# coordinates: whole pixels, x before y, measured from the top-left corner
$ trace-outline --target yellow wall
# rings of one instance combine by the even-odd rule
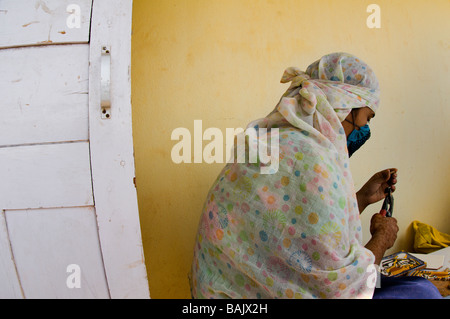
[[[380,81],[382,92],[381,108],[372,123],[372,139],[350,159],[356,187],[360,187],[376,171],[390,167],[398,167],[399,175],[395,212],[400,228],[398,241],[391,251],[410,248],[412,244],[411,222],[416,219],[434,226],[444,232],[450,233],[449,213],[450,209],[450,115],[449,94],[450,38],[449,1],[335,0],[134,0],[132,54],[132,85],[133,123],[138,197],[145,256],[148,270],[151,296],[155,298],[186,298],[190,297],[187,276],[190,267],[196,230],[203,203],[209,188],[224,164],[174,164],[171,159],[171,149],[176,142],[170,140],[174,128],[186,127],[193,133],[193,120],[203,120],[203,128],[216,127],[225,132],[225,128],[245,127],[250,120],[263,117],[272,109],[288,86],[278,83],[286,66],[296,66],[305,69],[309,64],[327,53],[343,51],[356,55],[373,67]],[[381,7],[381,29],[368,29],[366,7],[375,2]],[[362,219],[367,242],[370,216],[380,210],[381,202],[364,212]]]

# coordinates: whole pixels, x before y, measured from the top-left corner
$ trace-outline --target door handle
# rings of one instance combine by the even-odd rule
[[[101,119],[111,119],[111,92],[110,88],[111,82],[111,63],[110,46],[102,46],[101,61]]]

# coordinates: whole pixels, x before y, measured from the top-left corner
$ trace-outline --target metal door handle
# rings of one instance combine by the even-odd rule
[[[111,79],[110,75],[111,71],[111,65],[110,46],[102,46],[101,63],[101,119],[111,119],[111,106],[110,89]]]

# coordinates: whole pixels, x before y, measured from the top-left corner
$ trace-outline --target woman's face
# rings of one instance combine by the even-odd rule
[[[375,113],[368,107],[362,107],[364,108],[354,109],[350,113],[342,123],[346,136],[347,138],[354,129],[359,130],[359,128],[369,123],[371,119],[375,116]]]

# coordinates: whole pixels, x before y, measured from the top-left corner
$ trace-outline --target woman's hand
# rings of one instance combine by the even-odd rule
[[[387,194],[385,191],[390,186],[393,193],[396,189],[395,185],[397,182],[397,168],[391,168],[379,172],[373,175],[367,182],[357,193],[357,199],[360,213],[369,205],[377,202],[385,198]]]
[[[373,215],[371,219],[370,230],[372,237],[375,237],[379,236],[383,238],[383,248],[387,249],[391,248],[394,244],[396,240],[399,229],[396,219],[392,217],[386,217],[379,213]]]
[[[372,236],[371,240],[366,244],[366,248],[372,251],[375,257],[375,264],[380,264],[382,258],[383,258],[385,251],[393,246],[396,240],[399,229],[396,218],[390,217],[384,217],[382,214],[378,213],[373,215],[370,226],[370,232]]]

